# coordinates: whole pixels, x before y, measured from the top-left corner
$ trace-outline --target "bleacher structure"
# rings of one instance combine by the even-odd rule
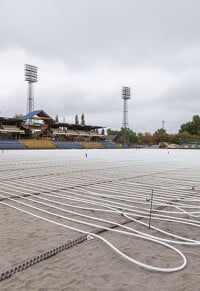
[[[72,141],[76,142],[89,141],[99,141],[105,138],[105,136],[100,134],[97,130],[103,128],[99,126],[83,125],[81,125],[65,123],[52,123],[50,129],[52,140],[63,141]]]
[[[99,130],[103,128],[102,126],[82,125],[56,122],[52,117],[42,110],[35,110],[19,118],[0,117],[0,141],[7,140],[8,141],[14,140],[18,141],[21,140],[23,144],[23,139],[28,139],[32,138],[39,139],[46,139],[50,141],[54,145],[58,148],[83,148],[80,142],[99,142],[105,139],[105,136],[100,134]],[[34,148],[33,142],[29,142],[24,140],[24,147],[28,147]],[[16,141],[16,148],[18,148],[17,144]]]
[[[25,131],[22,127],[21,129],[21,124],[20,120],[16,118],[0,117],[0,140],[2,139],[6,140],[10,140],[14,139],[19,140],[21,136],[25,134]]]
[[[117,148],[115,144],[112,142],[108,140],[104,140],[106,141],[100,141],[100,145],[101,144],[103,148],[108,149],[116,149]]]
[[[62,149],[83,149],[84,147],[80,144],[78,142],[66,141],[52,141],[52,143],[57,147],[55,148]]]
[[[18,140],[4,139],[5,140],[0,139],[0,148],[1,150],[8,149],[26,149],[26,146]]]

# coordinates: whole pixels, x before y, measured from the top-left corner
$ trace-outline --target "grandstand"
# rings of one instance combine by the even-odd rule
[[[21,135],[24,135],[25,133],[24,129],[21,128],[21,122],[18,120],[20,119],[4,117],[0,117],[0,140],[2,139],[6,140],[10,140],[15,139],[19,140]]]
[[[99,129],[103,128],[101,126],[81,125],[65,123],[52,123],[50,129],[52,140],[63,141],[71,141],[75,142],[92,141],[94,142],[99,141],[105,138],[105,136],[100,134],[99,135],[98,129]]]
[[[98,130],[102,129],[102,126],[82,125],[73,124],[56,122],[52,117],[42,110],[35,110],[19,118],[0,117],[0,134],[1,148],[6,148],[6,143],[8,148],[32,148],[30,149],[39,148],[60,148],[67,149],[72,148],[76,149],[85,148],[114,148],[114,145],[106,143],[100,144],[105,138],[105,136],[100,134]],[[18,141],[21,140],[21,143]]]

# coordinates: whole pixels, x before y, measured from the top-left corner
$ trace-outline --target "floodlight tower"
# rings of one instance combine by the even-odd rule
[[[122,99],[124,100],[123,107],[123,122],[122,126],[123,130],[123,140],[125,146],[126,140],[126,131],[128,127],[128,99],[132,98],[131,97],[131,88],[129,87],[122,87]]]
[[[38,67],[26,64],[25,65],[24,67],[25,71],[25,81],[29,82],[28,83],[28,87],[27,102],[27,113],[32,112],[34,109],[34,98],[33,83],[37,82],[38,81],[37,74],[37,68]]]

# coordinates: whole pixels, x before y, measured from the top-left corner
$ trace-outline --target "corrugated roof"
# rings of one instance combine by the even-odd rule
[[[21,120],[26,120],[34,116],[35,115],[36,115],[42,111],[43,110],[36,110],[31,112],[30,112],[27,114],[19,118]]]
[[[33,111],[25,115],[20,118],[19,119],[19,120],[23,120],[23,121],[33,118],[34,116],[38,116],[38,119],[45,120],[47,120],[53,123],[56,121],[42,110],[36,110],[34,111]]]

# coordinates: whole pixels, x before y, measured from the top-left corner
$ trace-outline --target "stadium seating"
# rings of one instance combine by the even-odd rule
[[[98,142],[80,142],[80,144],[84,147],[82,148],[89,149],[103,149],[103,146]]]
[[[84,147],[80,144],[76,142],[68,141],[52,141],[52,143],[57,147],[55,148],[64,149],[83,149]]]
[[[27,147],[19,141],[17,140],[1,140],[0,138],[0,149],[24,149]]]
[[[100,144],[104,147],[102,148],[109,149],[116,149],[116,145],[114,144],[110,141],[100,141]]]
[[[21,141],[25,146],[26,148],[31,149],[54,149],[56,148],[54,144],[50,141],[45,139],[22,139]]]

